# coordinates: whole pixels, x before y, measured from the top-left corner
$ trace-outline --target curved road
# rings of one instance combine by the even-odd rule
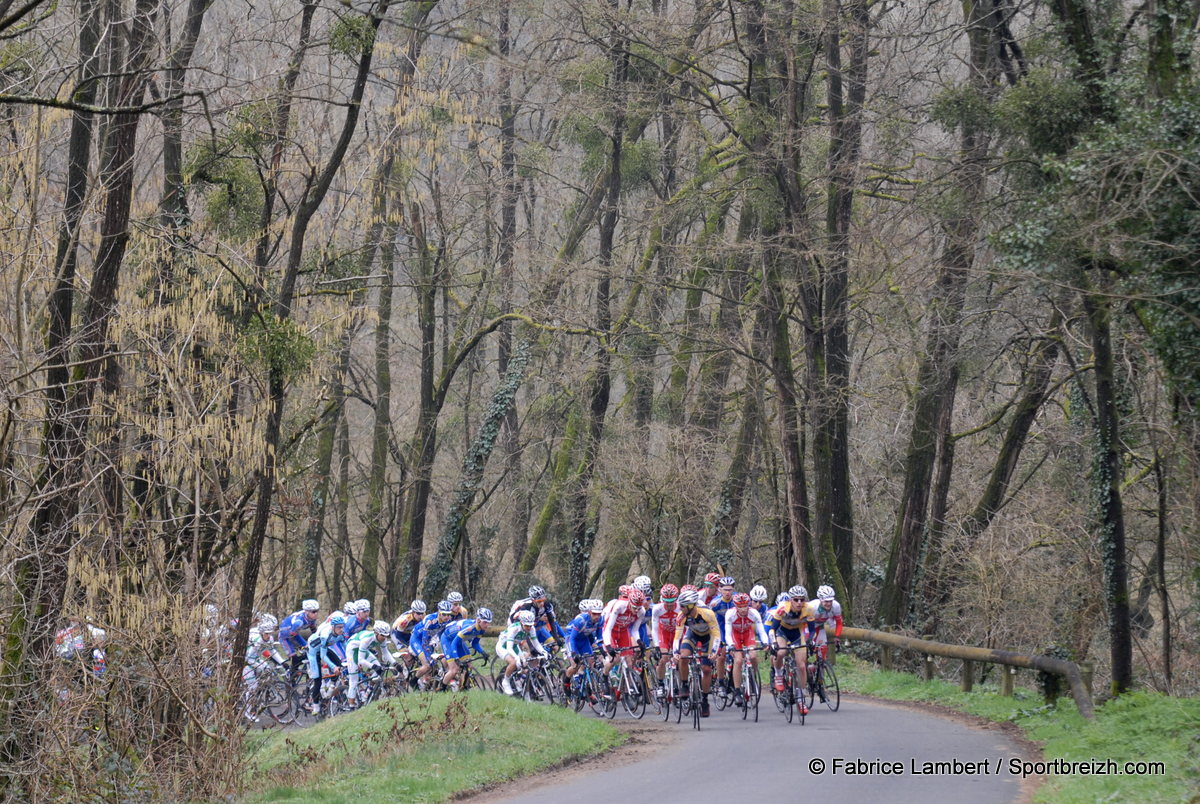
[[[1021,801],[1029,797],[1019,775],[1009,775],[1009,758],[1026,758],[1024,750],[997,729],[975,729],[953,720],[902,707],[844,695],[839,712],[831,713],[823,706],[809,715],[804,725],[788,724],[766,695],[760,705],[759,722],[743,721],[738,710],[716,711],[694,732],[688,720],[651,731],[651,742],[660,738],[667,746],[619,748],[605,760],[590,763],[592,769],[561,772],[542,779],[519,780],[475,801],[533,804],[608,804],[638,790],[657,790],[672,800],[753,799],[774,802],[819,801],[823,804],[870,802],[928,804],[950,800],[980,804]],[[824,773],[815,774],[809,764],[817,757],[825,762]],[[980,763],[974,768],[954,767],[953,761]],[[649,727],[653,714],[648,710],[645,721]],[[926,762],[948,765],[924,767]],[[622,710],[616,717],[629,719]]]

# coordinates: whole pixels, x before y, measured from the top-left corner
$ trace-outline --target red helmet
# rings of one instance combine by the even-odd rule
[[[716,585],[722,576],[718,573],[714,572],[709,572],[705,577],[703,582],[707,585]]]
[[[687,584],[680,588],[680,593],[687,591],[699,591],[697,586],[692,584]]]
[[[628,599],[629,603],[633,606],[638,607],[645,603],[645,595],[638,589],[634,588],[629,592]]]
[[[738,593],[733,596],[732,601],[735,607],[742,608],[748,607],[750,603],[750,598],[748,594],[744,593]]]
[[[674,584],[664,584],[660,590],[660,599],[664,602],[673,602],[678,596],[680,591]]]
[[[618,592],[618,599],[628,599],[632,588],[630,585],[620,585]]]

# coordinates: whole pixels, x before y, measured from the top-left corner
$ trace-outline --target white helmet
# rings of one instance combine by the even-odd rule
[[[302,610],[309,612],[315,612],[320,609],[320,605],[318,601],[314,599],[305,599],[302,604]]]
[[[377,635],[386,636],[391,634],[391,628],[390,624],[382,620],[378,620],[374,622],[373,630]]]
[[[601,612],[604,607],[604,601],[597,599],[590,599],[584,602],[588,604],[587,612]]]
[[[750,590],[749,595],[752,600],[758,602],[766,601],[768,597],[768,593],[765,587],[761,585],[756,585]]]
[[[776,604],[778,605],[790,601],[791,597],[788,592],[780,592],[776,598]]]
[[[270,631],[275,629],[278,623],[277,619],[272,614],[262,614],[258,622],[258,627],[260,631]]]
[[[651,580],[648,576],[640,575],[633,580],[632,585],[633,586],[641,591],[646,595],[650,595],[653,589]]]
[[[106,634],[105,630],[100,628],[88,625],[90,635],[93,640],[98,642],[106,639]]]
[[[446,599],[455,604],[459,604],[463,602],[464,598],[461,592],[453,591],[448,594]]]
[[[357,604],[353,601],[346,601],[343,605],[340,611],[347,615],[352,615],[356,612],[357,608]]]
[[[410,611],[419,614],[425,614],[427,611],[427,605],[423,600],[417,599],[410,602]]]
[[[824,601],[833,600],[835,597],[835,591],[830,585],[823,585],[818,588],[817,593],[818,599]]]
[[[369,600],[365,599],[361,599],[355,602],[355,610],[359,612],[371,612],[371,604]]]
[[[699,595],[697,591],[693,590],[687,590],[685,591],[681,591],[678,600],[679,606],[689,606],[699,604]]]
[[[591,599],[584,599],[579,602],[578,608],[580,612],[589,612],[591,605]]]
[[[535,625],[536,618],[533,612],[528,610],[523,610],[518,613],[518,622],[525,628],[531,628]]]

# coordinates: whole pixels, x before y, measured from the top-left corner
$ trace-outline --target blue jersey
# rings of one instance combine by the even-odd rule
[[[410,641],[410,648],[414,651],[429,652],[430,643],[441,635],[444,630],[454,621],[450,620],[439,623],[438,614],[434,612],[428,614],[413,631]]]
[[[474,618],[450,622],[442,632],[440,638],[443,650],[447,657],[455,659],[461,658],[468,653],[467,642],[469,641],[471,651],[487,656],[480,644],[480,638],[485,635],[487,624],[480,623]]]
[[[709,606],[716,616],[722,638],[722,642],[726,642],[725,635],[725,615],[729,610],[735,608],[731,598],[729,601],[724,601],[718,594]]]
[[[305,647],[307,640],[299,631],[306,630],[315,630],[316,624],[308,619],[307,612],[301,610],[290,615],[283,620],[279,627],[279,641],[284,647],[286,653],[290,656]]]
[[[589,613],[581,613],[572,620],[565,629],[566,638],[573,641],[587,639],[593,642],[599,641],[603,626],[603,617],[593,620]]]
[[[373,625],[373,621],[370,617],[360,622],[356,616],[348,618],[344,631],[345,635],[347,639],[359,632]]]

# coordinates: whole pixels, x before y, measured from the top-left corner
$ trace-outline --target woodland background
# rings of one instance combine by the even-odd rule
[[[1200,100],[1193,70],[1196,0],[564,0],[219,0],[0,0],[0,282],[0,636],[0,712],[6,796],[139,789],[150,797],[224,792],[237,739],[211,708],[202,603],[237,618],[232,690],[254,610],[286,615],[313,594],[327,607],[365,596],[385,618],[456,587],[472,602],[501,606],[536,581],[568,612],[581,596],[607,596],[634,574],[682,584],[718,567],[746,586],[832,583],[853,624],[884,624],[947,641],[1094,660],[1101,684],[1195,694],[1200,563],[1200,211]],[[49,644],[68,618],[108,628],[112,669],[102,689],[58,695]]]

